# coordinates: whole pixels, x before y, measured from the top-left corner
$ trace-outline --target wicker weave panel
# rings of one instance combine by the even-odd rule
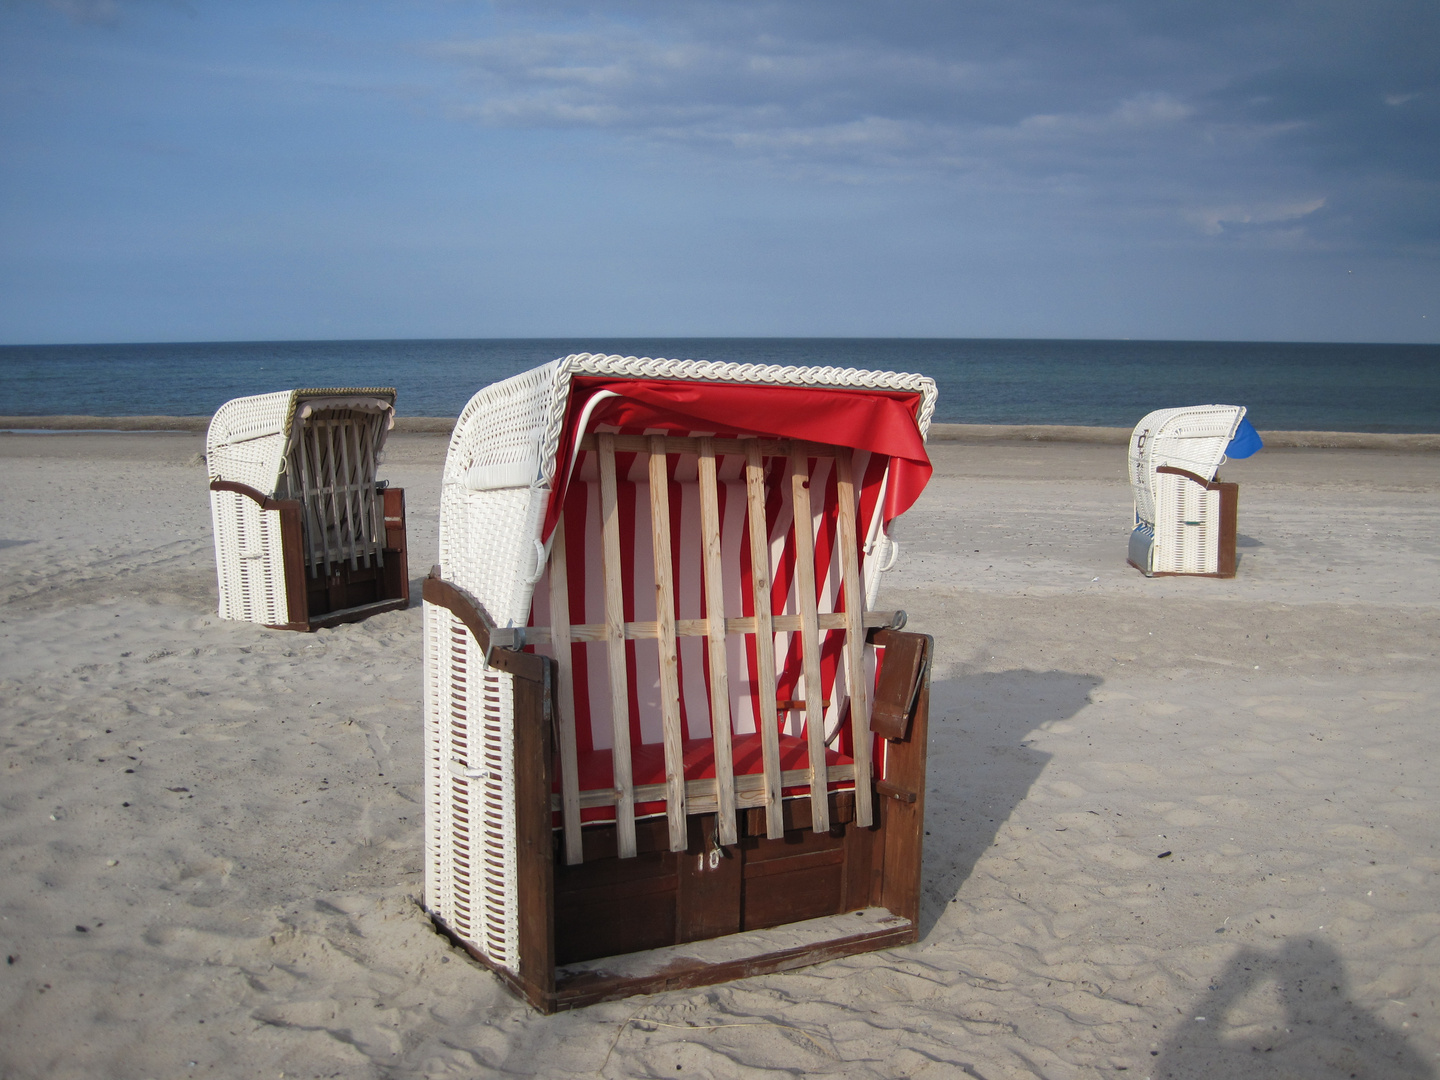
[[[1220,492],[1207,489],[1186,477],[1166,473],[1159,475],[1153,570],[1160,573],[1213,574],[1219,570]]]
[[[514,842],[515,824],[513,761],[513,677],[486,667],[477,643],[466,627],[443,608],[425,604],[426,761],[425,768],[426,854],[426,904],[454,931],[496,963],[515,971],[518,967],[518,915]]]
[[[280,625],[288,622],[288,603],[285,593],[284,562],[279,511],[262,511],[252,499],[230,491],[212,491],[210,495],[214,528],[219,598],[218,614],[223,618],[254,622],[263,625]]]

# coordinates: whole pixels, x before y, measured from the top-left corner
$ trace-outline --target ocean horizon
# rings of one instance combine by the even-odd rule
[[[785,338],[599,338],[431,339],[0,346],[0,414],[16,416],[208,415],[230,398],[306,386],[395,386],[400,415],[452,417],[484,386],[571,353],[588,352],[763,364],[825,365],[918,372],[934,377],[940,390],[936,422],[1130,427],[1151,409],[1214,402],[1247,406],[1250,421],[1259,429],[1396,433],[1440,433],[1440,345],[1030,339]]]

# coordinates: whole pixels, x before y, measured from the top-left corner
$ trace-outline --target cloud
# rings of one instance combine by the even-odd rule
[[[1233,205],[1190,210],[1185,213],[1186,218],[1196,224],[1208,235],[1218,235],[1224,232],[1227,226],[1263,226],[1296,221],[1316,212],[1327,204],[1324,196],[1298,201],[1263,204]]]
[[[1428,104],[1437,75],[1413,40],[1438,21],[1420,0],[1375,0],[1379,7],[1343,0],[1303,11],[1282,2],[1223,2],[1182,10],[1131,0],[978,0],[961,6],[914,1],[881,6],[855,0],[775,0],[761,4],[615,2],[501,5],[492,33],[424,44],[421,52],[452,70],[453,114],[486,126],[595,132],[794,175],[878,183],[922,179],[978,192],[1043,192],[1107,209],[1113,219],[1160,213],[1218,239],[1281,221],[1354,232],[1385,218],[1360,197],[1381,172],[1431,196],[1440,168],[1440,118]],[[1327,191],[1323,224],[1294,191]]]

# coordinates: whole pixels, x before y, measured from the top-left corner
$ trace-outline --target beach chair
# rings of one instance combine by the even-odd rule
[[[292,630],[314,630],[409,605],[409,591],[403,490],[376,483],[376,467],[394,416],[394,389],[339,388],[294,390],[230,400],[215,413],[208,430],[207,449],[221,617]]]
[[[480,391],[460,414],[444,466],[438,564],[425,582],[425,903],[439,928],[543,1012],[669,988],[698,986],[917,940],[931,638],[902,631],[903,614],[872,612],[880,569],[895,556],[885,526],[917,498],[931,472],[923,441],[936,400],[934,381],[917,375],[582,355],[571,356]]]
[[[1235,577],[1238,484],[1221,482],[1216,474],[1246,415],[1244,406],[1205,405],[1157,410],[1146,415],[1134,429],[1129,444],[1128,465],[1134,496],[1134,526],[1129,540],[1128,562],[1148,576],[1190,575],[1226,578]]]

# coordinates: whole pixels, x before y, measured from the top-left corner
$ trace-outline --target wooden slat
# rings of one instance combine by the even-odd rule
[[[569,631],[568,575],[563,512],[554,531],[549,563],[550,581],[550,611],[554,624],[551,643],[557,670],[556,686],[562,817],[566,860],[568,866],[583,862],[583,850],[579,796],[579,782],[572,653]]]
[[[323,464],[318,431],[308,425],[301,436],[302,442],[308,445],[308,466],[312,488],[305,501],[310,532],[310,543],[312,550],[312,572],[316,575],[322,572],[329,577],[329,553],[326,544],[326,534],[323,524],[326,517],[324,507],[325,492],[318,479],[323,475]]]
[[[570,641],[575,642],[602,642],[607,640],[607,623],[573,624],[569,627]],[[708,619],[678,619],[675,623],[676,638],[709,636],[712,630]],[[659,634],[658,623],[651,621],[624,622],[624,633],[627,640],[654,640]],[[755,634],[755,619],[747,616],[725,618],[724,633],[731,635]],[[528,645],[542,645],[551,643],[553,635],[552,627],[524,627],[524,643]],[[798,632],[801,628],[801,615],[779,615],[771,616],[772,632]],[[845,630],[850,625],[844,612],[818,614],[818,625],[821,630]],[[864,625],[868,628],[889,627],[899,613],[893,611],[864,613]]]
[[[702,438],[697,441],[703,564],[706,608],[705,632],[708,646],[711,728],[716,768],[718,835],[721,845],[732,845],[738,842],[731,738],[732,722],[728,681],[727,624],[724,613],[723,567],[714,439]]]
[[[765,511],[764,467],[760,447],[753,440],[746,443],[746,478],[748,525],[751,558],[752,594],[755,612],[757,671],[757,704],[766,790],[767,838],[779,839],[783,834],[776,698],[775,646],[772,624],[768,526]]]
[[[865,661],[864,592],[860,577],[856,525],[857,509],[851,456],[847,448],[836,456],[838,517],[842,582],[846,620],[845,665],[855,766],[858,778],[855,787],[857,827],[864,828],[873,824],[873,802],[871,790],[871,739],[869,717],[869,702]]]
[[[764,807],[767,803],[766,778],[761,774],[743,774],[733,778],[733,795],[739,808]],[[702,778],[685,781],[687,804],[691,814],[716,812],[718,804],[716,778]],[[614,806],[618,796],[614,789],[583,790],[580,794],[580,806],[585,809]],[[635,802],[656,802],[666,798],[666,784],[642,784],[632,788]],[[780,772],[781,787],[796,787],[809,783],[810,771],[806,768]],[[827,783],[838,783],[854,780],[855,772],[853,764],[827,766]],[[560,795],[551,795],[552,811],[562,809]]]
[[[327,425],[332,439],[338,445],[341,468],[336,476],[335,482],[337,493],[342,500],[343,511],[336,521],[341,558],[348,559],[351,570],[358,569],[357,557],[353,541],[354,530],[351,462],[349,450],[348,426],[331,420]]]
[[[329,513],[322,521],[322,541],[325,546],[326,574],[330,574],[330,563],[341,561],[340,551],[331,551],[331,532],[330,525],[338,522],[340,518],[340,511],[336,489],[336,478],[338,474],[338,463],[332,432],[326,427],[316,424],[317,438],[322,454],[319,476],[328,497]]]
[[[801,619],[801,645],[802,667],[805,684],[805,726],[810,769],[810,792],[813,830],[826,833],[830,827],[825,767],[824,712],[822,704],[818,614],[815,569],[813,522],[809,484],[808,459],[803,444],[797,444],[790,461],[797,596]]]
[[[383,567],[384,536],[383,509],[380,504],[372,477],[367,482],[366,475],[370,471],[363,466],[357,480],[360,486],[367,556],[373,554],[377,565]],[[375,428],[378,417],[362,413],[357,418],[362,463],[373,461],[375,457]]]
[[[606,618],[606,634],[612,715],[613,779],[618,793],[616,805],[617,853],[620,858],[634,857],[637,852],[635,832],[633,787],[630,747],[628,682],[624,628],[624,599],[621,569],[622,561],[614,439],[614,435],[602,434],[597,439],[602,503],[602,563]]]
[[[308,558],[311,576],[317,576],[321,568],[321,560],[316,546],[318,523],[315,492],[312,490],[314,477],[314,467],[310,457],[307,436],[308,432],[302,431],[298,444],[299,461],[298,468],[301,488],[300,499],[305,517]]]
[[[675,594],[673,576],[666,440],[663,436],[652,436],[649,441],[649,486],[658,637],[660,700],[666,775],[666,801],[671,851],[682,852],[688,847],[685,799],[683,735],[679,702],[678,656],[675,629]]]

